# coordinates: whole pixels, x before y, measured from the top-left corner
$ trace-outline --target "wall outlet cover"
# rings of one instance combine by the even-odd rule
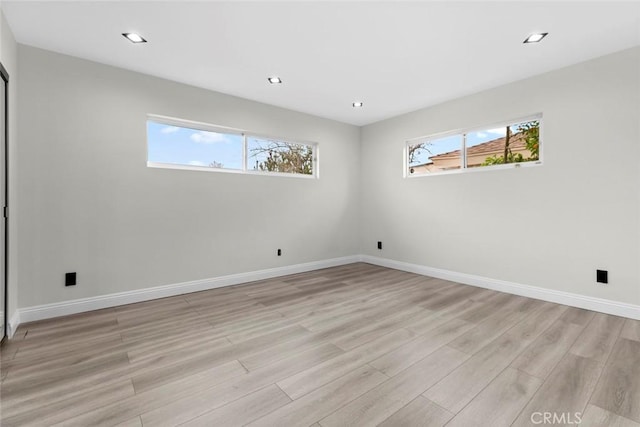
[[[65,285],[66,287],[71,286],[75,286],[76,284],[76,279],[77,275],[76,272],[65,273]]]
[[[606,270],[596,270],[596,278],[598,283],[608,284],[608,271]]]

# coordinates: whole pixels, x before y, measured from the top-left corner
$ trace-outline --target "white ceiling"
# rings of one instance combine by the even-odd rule
[[[358,125],[362,125],[640,44],[640,2],[482,2],[269,2],[103,1],[41,2],[4,0],[2,8],[18,42],[266,103]],[[550,32],[541,44],[523,45],[522,41],[532,32]],[[148,44],[134,45],[120,35],[124,32],[138,32],[148,40]],[[270,85],[266,78],[277,74],[285,82],[281,85]],[[364,108],[354,109],[350,104],[358,99],[364,102]]]

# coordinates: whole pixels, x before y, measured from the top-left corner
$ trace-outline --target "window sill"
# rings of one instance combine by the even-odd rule
[[[492,171],[510,169],[515,169],[535,167],[544,165],[542,161],[532,161],[528,162],[514,163],[490,166],[467,168],[429,173],[415,174],[411,174],[406,170],[405,173],[404,178],[410,179],[428,177],[458,174],[466,174],[471,173]]]

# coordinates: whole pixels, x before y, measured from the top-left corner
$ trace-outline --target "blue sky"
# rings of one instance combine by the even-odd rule
[[[224,168],[242,169],[243,136],[234,134],[223,134],[167,125],[147,120],[148,156],[148,161],[153,162],[198,166],[208,166],[214,161],[222,164]]]
[[[431,140],[427,148],[430,151],[422,150],[410,165],[417,165],[427,163],[429,157],[436,155],[461,149],[462,139],[461,135],[455,135],[447,137]],[[506,136],[506,127],[502,127],[467,133],[467,148],[502,137]],[[515,124],[510,126],[512,132],[516,133],[519,124]]]
[[[154,122],[149,120],[147,124],[148,152],[148,161],[153,162],[205,167],[214,162],[221,163],[225,169],[242,169],[243,136],[236,134],[226,134],[174,126]],[[262,162],[268,156],[264,153],[252,154],[252,149],[269,146],[270,140],[256,137],[248,137],[248,169],[256,169],[256,161]]]

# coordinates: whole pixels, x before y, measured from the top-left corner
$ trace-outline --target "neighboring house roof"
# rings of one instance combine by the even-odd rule
[[[501,153],[504,151],[506,137],[502,137],[487,142],[470,147],[468,147],[467,152],[468,156],[480,155],[485,154],[489,156],[494,154]],[[522,150],[526,149],[524,139],[524,135],[521,133],[516,133],[511,136],[509,146],[511,150]],[[443,153],[429,157],[430,160],[437,159],[456,158],[460,157],[461,150],[450,151],[452,152]]]

